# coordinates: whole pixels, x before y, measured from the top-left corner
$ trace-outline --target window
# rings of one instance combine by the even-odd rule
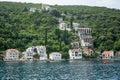
[[[75,52],[75,56],[78,56],[78,52]]]
[[[81,56],[81,54],[78,54],[78,56]]]
[[[29,56],[29,53],[26,55]]]
[[[43,53],[42,55],[41,53],[40,57],[44,57]]]
[[[74,54],[71,55],[74,56]]]
[[[33,55],[31,54],[30,52],[29,56]]]

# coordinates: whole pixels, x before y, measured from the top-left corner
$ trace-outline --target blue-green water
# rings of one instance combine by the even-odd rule
[[[50,62],[40,61],[34,62],[36,61],[30,62],[0,62],[0,80],[120,80],[120,61],[111,61],[106,63],[108,64],[103,64],[103,62],[101,61],[82,61],[76,60],[78,61],[64,61]]]

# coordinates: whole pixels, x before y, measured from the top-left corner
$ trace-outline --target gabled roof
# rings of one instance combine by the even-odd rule
[[[54,52],[50,53],[50,55],[57,54],[62,54],[59,52]]]
[[[15,52],[19,54],[20,52],[16,49],[9,49],[5,51],[9,53]]]
[[[105,51],[101,54],[109,54],[113,53],[113,51]]]

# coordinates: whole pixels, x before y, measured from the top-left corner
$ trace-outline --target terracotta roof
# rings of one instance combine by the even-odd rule
[[[14,51],[17,53],[21,53],[16,49],[9,49],[5,52],[9,52],[10,53]]]
[[[101,54],[110,54],[114,51],[105,51]]]

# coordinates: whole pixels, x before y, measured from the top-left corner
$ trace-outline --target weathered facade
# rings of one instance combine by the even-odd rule
[[[78,28],[78,33],[80,40],[82,48],[83,47],[93,47],[93,41],[91,33],[92,32],[91,28]]]

